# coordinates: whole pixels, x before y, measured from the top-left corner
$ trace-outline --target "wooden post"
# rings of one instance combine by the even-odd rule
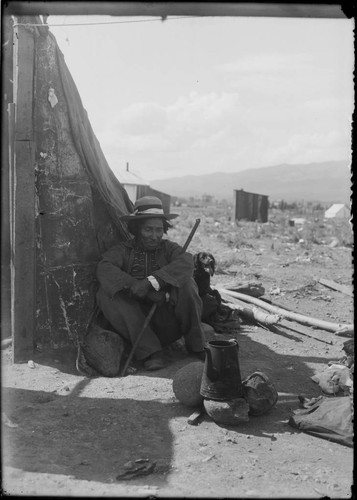
[[[13,342],[13,363],[25,361],[32,358],[35,300],[35,209],[34,154],[33,121],[33,88],[34,66],[34,34],[29,29],[18,25],[14,30],[14,93],[15,115],[14,150],[11,195],[11,214],[10,218],[11,230],[11,330]]]
[[[9,104],[13,102],[13,36],[12,19],[5,15],[3,18],[3,37],[1,53],[2,53],[2,78],[3,90],[1,98],[2,99],[1,130],[1,142],[2,146],[1,151],[1,339],[5,339],[11,335],[11,290],[10,257],[11,253],[10,248],[10,183],[9,177],[10,171],[9,165],[10,161],[8,144],[10,132],[8,108]]]

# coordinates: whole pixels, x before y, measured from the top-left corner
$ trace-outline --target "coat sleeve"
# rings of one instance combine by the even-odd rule
[[[182,247],[176,243],[165,239],[164,250],[167,263],[158,270],[153,273],[153,276],[158,277],[160,281],[176,287],[180,287],[192,277],[193,273],[193,258],[191,254],[187,252],[184,252]]]
[[[121,245],[117,246],[112,248],[103,254],[102,260],[98,263],[97,270],[97,278],[101,286],[107,295],[112,297],[119,291],[130,288],[131,284],[136,280],[123,270],[125,252],[125,248]]]

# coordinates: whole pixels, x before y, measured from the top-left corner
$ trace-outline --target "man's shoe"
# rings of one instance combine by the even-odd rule
[[[148,371],[153,371],[161,369],[165,367],[165,364],[161,350],[153,354],[146,359],[144,363],[144,368]]]

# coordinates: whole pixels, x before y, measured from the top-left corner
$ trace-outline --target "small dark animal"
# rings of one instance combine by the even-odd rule
[[[199,294],[203,302],[202,320],[208,323],[214,320],[215,315],[220,309],[222,301],[220,293],[216,290],[212,289],[210,283],[211,277],[215,274],[216,262],[214,257],[211,253],[203,252],[199,252],[193,256],[194,264],[194,268],[193,277],[197,284],[198,288]]]
[[[194,265],[194,269],[193,276],[198,286],[199,292],[200,297],[202,298],[207,294],[216,296],[220,304],[221,298],[219,293],[211,288],[210,281],[211,277],[214,275],[216,267],[216,262],[214,257],[211,253],[203,252],[199,252],[193,256]]]

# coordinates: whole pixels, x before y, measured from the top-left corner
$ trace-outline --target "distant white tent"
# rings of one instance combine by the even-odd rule
[[[136,174],[130,171],[127,163],[126,171],[114,171],[117,178],[123,186],[127,192],[130,199],[134,204],[140,192],[140,186],[149,186],[149,183],[140,177]]]
[[[350,216],[350,210],[343,204],[334,204],[326,211],[325,212],[324,217],[327,218],[349,218]]]

